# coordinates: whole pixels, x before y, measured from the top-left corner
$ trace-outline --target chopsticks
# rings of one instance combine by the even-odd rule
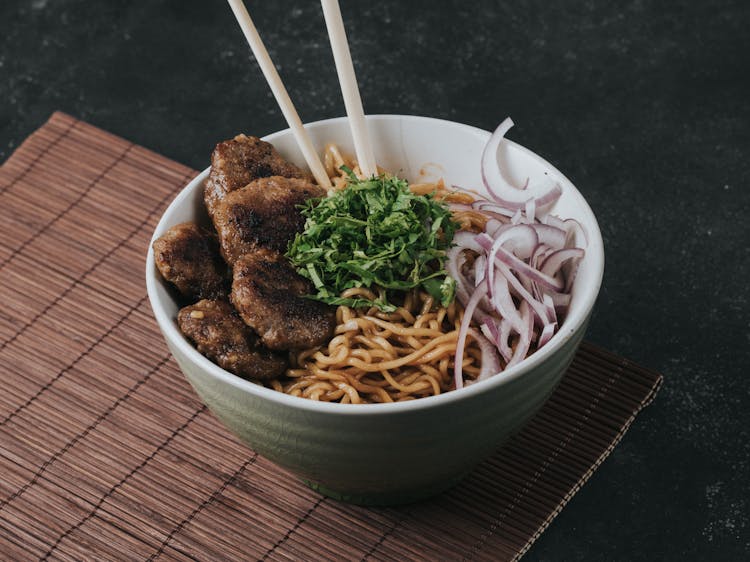
[[[352,135],[359,168],[366,178],[378,174],[373,150],[369,137],[364,112],[338,0],[321,0],[322,7],[346,110]],[[332,187],[330,180],[320,159],[311,142],[296,110],[242,0],[227,0],[263,73],[309,167],[318,184],[327,189]]]
[[[329,189],[332,185],[323,165],[309,138],[300,118],[276,69],[242,0],[227,0],[267,81],[277,102],[314,177],[319,185],[324,188]]]
[[[356,152],[357,159],[360,169],[365,177],[370,177],[378,173],[372,146],[369,137],[362,104],[349,47],[338,0],[321,0],[322,8],[328,31],[338,76]]]

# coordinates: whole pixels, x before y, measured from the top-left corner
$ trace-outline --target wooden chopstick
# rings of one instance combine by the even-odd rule
[[[331,44],[339,80],[353,138],[358,164],[364,176],[369,177],[377,174],[377,169],[373,149],[369,138],[361,99],[338,0],[321,0],[322,6]]]
[[[333,187],[321,161],[310,140],[300,118],[272,61],[242,0],[227,0],[267,81],[278,104],[313,175],[320,186],[326,189]]]

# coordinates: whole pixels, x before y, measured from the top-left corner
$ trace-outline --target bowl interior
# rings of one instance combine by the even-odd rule
[[[487,131],[461,124],[425,117],[385,115],[368,117],[367,121],[378,165],[411,181],[422,181],[443,178],[446,183],[485,193],[482,183],[480,165],[482,150],[489,136]],[[482,387],[491,387],[519,375],[542,361],[584,324],[597,296],[602,278],[604,261],[601,234],[593,213],[583,197],[568,179],[550,164],[529,150],[513,142],[502,142],[498,158],[506,177],[517,185],[551,176],[561,183],[563,192],[552,212],[562,218],[575,218],[585,228],[587,241],[578,240],[578,244],[586,244],[586,255],[580,265],[567,318],[558,332],[546,346],[499,377],[468,387],[460,392],[480,392]],[[152,251],[149,250],[147,273],[148,292],[157,321],[171,345],[178,345],[208,369],[235,385],[282,400],[291,399],[300,402],[310,401],[286,396],[246,382],[224,371],[198,354],[179,332],[175,322],[178,306],[170,291],[154,266]],[[164,214],[154,233],[154,240],[173,225],[186,221],[208,222],[203,202],[203,183],[209,173],[206,169],[183,189]],[[326,143],[334,142],[345,152],[353,155],[354,151],[346,118],[335,118],[306,125],[312,141],[321,154]],[[265,137],[285,157],[300,166],[307,167],[290,130],[284,130]],[[405,403],[357,405],[352,408],[375,407],[417,407],[419,403],[450,399],[452,393]],[[333,406],[341,408],[346,405],[318,404],[315,408]]]

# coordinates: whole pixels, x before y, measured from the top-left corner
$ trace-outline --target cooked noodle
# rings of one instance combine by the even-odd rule
[[[432,297],[417,290],[407,293],[401,306],[394,313],[383,313],[375,307],[355,309],[340,305],[337,310],[337,327],[333,338],[326,347],[303,350],[293,357],[294,367],[287,372],[288,379],[270,383],[274,389],[293,395],[317,400],[350,403],[393,402],[440,394],[454,388],[453,371],[457,339],[462,313],[461,307],[455,302],[447,307],[436,307]],[[469,379],[476,378],[480,369],[481,351],[473,340],[469,339],[463,362],[464,372]],[[362,297],[374,300],[377,296],[368,289],[356,288],[341,293],[345,297]]]
[[[285,378],[267,383],[277,391],[314,400],[348,403],[364,403],[401,401],[439,394],[455,388],[453,369],[459,330],[464,308],[456,301],[447,307],[439,307],[430,295],[421,291],[413,290],[405,294],[402,304],[394,313],[385,313],[374,307],[368,309],[339,306],[337,310],[337,325],[333,339],[326,346],[302,350],[292,356],[292,367]],[[342,154],[336,145],[328,144],[324,152],[324,164],[336,190],[346,187],[347,174],[339,168],[346,165],[360,178],[361,172],[356,161]],[[409,189],[418,194],[434,193],[436,198],[455,203],[470,204],[475,199],[466,192],[449,191],[441,180],[437,182],[411,184]],[[464,376],[471,380],[479,375],[481,364],[481,351],[474,338],[468,337],[462,365]],[[478,231],[483,230],[486,218],[479,213],[467,210],[453,212],[453,218],[463,229]],[[378,296],[367,288],[352,288],[341,294],[343,298],[360,297],[375,300]]]

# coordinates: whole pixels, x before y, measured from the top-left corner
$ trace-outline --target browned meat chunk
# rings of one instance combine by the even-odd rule
[[[183,334],[195,344],[199,352],[213,361],[226,370],[244,378],[264,380],[276,378],[284,374],[289,365],[286,356],[275,353],[262,346],[257,336],[240,318],[229,302],[224,300],[202,300],[195,304],[181,309],[178,315],[178,324]]]
[[[267,347],[278,350],[314,347],[326,343],[333,333],[335,322],[335,307],[302,297],[313,292],[313,287],[307,280],[298,275],[291,264],[282,254],[266,249],[259,249],[242,256],[235,264],[231,299],[242,319],[258,333]]]
[[[204,189],[204,197],[208,213],[212,218],[217,204],[227,193],[243,187],[252,181],[259,178],[274,176],[294,177],[304,179],[310,179],[311,175],[283,159],[271,144],[254,137],[241,134],[232,139],[217,144],[211,156],[211,171]]]
[[[228,295],[228,268],[220,257],[218,243],[214,235],[205,231],[193,223],[181,223],[171,228],[153,243],[154,256],[157,267],[164,278],[175,285],[182,295],[190,299],[211,298]]]
[[[233,264],[243,255],[257,248],[266,248],[284,253],[295,234],[303,230],[304,220],[297,206],[314,197],[321,197],[325,195],[325,191],[317,186],[304,180],[275,176],[267,178],[258,179],[239,189],[227,194],[215,209],[214,221],[219,237],[222,255],[228,263]]]

